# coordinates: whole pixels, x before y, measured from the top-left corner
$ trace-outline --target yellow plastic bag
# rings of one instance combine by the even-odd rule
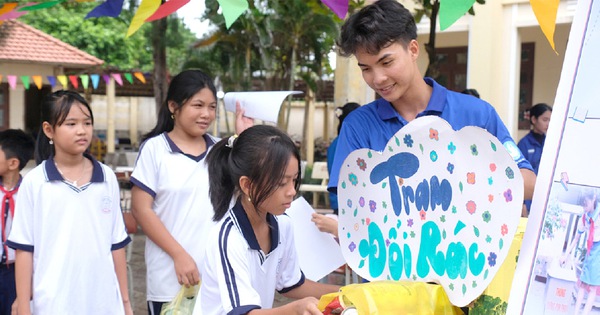
[[[178,293],[171,302],[164,304],[161,310],[160,315],[192,315],[196,301],[199,289],[199,285],[197,285],[188,287],[182,286]]]
[[[422,315],[437,314],[458,315],[463,313],[459,308],[452,305],[443,289],[440,285],[421,282],[399,281],[376,281],[374,282],[348,285],[341,288],[340,292],[328,294],[321,297],[318,307],[323,312],[326,306],[338,296],[343,307],[354,306],[360,315],[405,314]]]

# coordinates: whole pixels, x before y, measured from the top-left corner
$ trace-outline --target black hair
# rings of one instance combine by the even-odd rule
[[[79,94],[77,92],[65,90],[59,90],[46,96],[42,102],[41,109],[41,115],[42,123],[46,122],[54,128],[63,124],[67,117],[71,108],[75,103],[79,103],[88,109],[91,121],[94,122],[93,114],[90,106],[86,100]],[[54,146],[49,143],[50,139],[46,135],[41,127],[38,134],[34,154],[37,165],[55,154],[54,150]]]
[[[347,57],[351,55],[355,55],[358,49],[364,49],[371,54],[377,54],[381,49],[399,41],[406,48],[410,41],[417,38],[417,28],[412,14],[401,4],[395,0],[380,0],[376,2],[366,6],[348,18],[341,28],[341,32],[340,39],[337,41],[338,51],[340,55]]]
[[[19,162],[19,170],[22,170],[33,157],[35,142],[32,136],[19,129],[8,129],[0,132],[0,149],[4,152],[6,159],[17,158]]]
[[[475,96],[475,97],[480,98],[480,95],[476,89],[466,89],[461,92],[463,94],[465,94]]]
[[[532,118],[534,117],[537,119],[547,111],[552,111],[552,108],[548,105],[545,103],[538,103],[531,107],[529,111],[530,115],[530,120],[532,123]]]
[[[172,102],[176,104],[178,110],[192,97],[202,89],[207,88],[211,90],[216,100],[216,90],[213,81],[209,75],[199,70],[185,70],[176,75],[170,82],[166,98],[159,111],[156,126],[149,132],[142,136],[141,142],[160,134],[166,132],[173,130],[174,126],[174,122],[172,118],[173,113],[169,110],[169,102]]]
[[[354,102],[349,102],[347,103],[341,107],[336,108],[336,112],[339,108],[340,112],[338,116],[339,122],[337,129],[337,133],[339,134],[341,129],[342,124],[344,120],[348,115],[351,112],[361,106],[358,103]]]
[[[232,198],[240,195],[241,189],[238,182],[242,176],[247,176],[252,184],[249,193],[250,200],[257,212],[259,205],[263,202],[278,189],[289,162],[290,157],[295,157],[298,161],[298,174],[296,178],[295,187],[297,192],[300,184],[300,157],[299,152],[293,141],[287,134],[275,127],[267,125],[256,125],[245,130],[236,138],[225,138],[216,143],[209,152],[206,158],[209,174],[209,193],[214,212],[213,221],[219,221],[229,209]]]

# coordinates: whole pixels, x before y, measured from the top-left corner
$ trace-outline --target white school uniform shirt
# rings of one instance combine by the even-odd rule
[[[206,258],[202,264],[201,270],[203,275],[200,291],[200,298],[196,306],[201,308],[201,314],[206,315],[229,314],[227,315],[246,314],[254,309],[265,309],[272,308],[275,290],[281,293],[285,293],[302,285],[306,279],[300,268],[295,249],[291,219],[287,215],[275,216],[267,214],[267,219],[271,227],[271,252],[265,253],[261,250],[247,216],[239,201],[211,231],[210,238],[211,242],[207,243]]]
[[[32,309],[33,314],[91,314],[95,315],[124,314],[123,304],[112,256],[112,251],[126,246],[131,240],[126,232],[120,205],[119,187],[114,171],[87,155],[88,159],[92,160],[93,166],[91,181],[82,187],[76,187],[65,181],[58,171],[52,158],[43,162],[25,176],[19,189],[12,229],[7,242],[10,247],[33,253],[33,292]]]
[[[198,267],[204,256],[204,248],[208,233],[213,225],[212,217],[214,213],[209,197],[209,188],[208,171],[205,158],[207,152],[217,139],[208,135],[204,136],[207,146],[207,151],[198,157],[184,154],[168,136],[166,132],[144,141],[140,150],[134,170],[131,176],[131,182],[149,194],[154,198],[152,209],[156,214],[169,232],[195,261]],[[178,281],[172,258],[157,245],[148,238],[145,245],[145,259],[147,271],[147,301],[167,302],[173,299],[181,287]]]

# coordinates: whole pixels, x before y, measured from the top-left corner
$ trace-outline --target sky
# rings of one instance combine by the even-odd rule
[[[205,9],[204,0],[192,0],[177,11],[178,16],[183,18],[185,23],[191,31],[195,33],[198,38],[202,37],[209,29],[209,22],[207,21],[202,22],[200,19],[204,13]]]

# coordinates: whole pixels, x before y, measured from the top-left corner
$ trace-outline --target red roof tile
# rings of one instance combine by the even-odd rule
[[[67,66],[68,67],[89,67],[103,64],[104,61],[78,49],[26,24],[16,20],[6,20],[0,27],[0,61],[29,62]]]

